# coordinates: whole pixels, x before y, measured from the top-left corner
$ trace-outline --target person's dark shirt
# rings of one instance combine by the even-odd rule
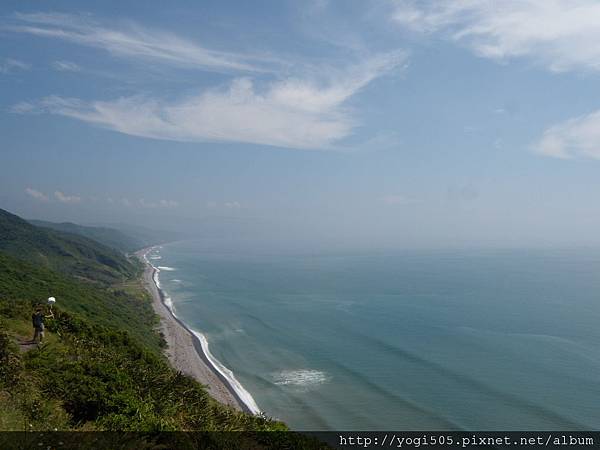
[[[42,312],[36,312],[32,314],[32,324],[34,328],[40,328],[44,323],[44,316]]]

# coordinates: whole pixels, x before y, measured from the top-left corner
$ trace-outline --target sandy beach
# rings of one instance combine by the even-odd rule
[[[167,343],[166,355],[174,368],[192,377],[207,387],[208,393],[219,402],[239,410],[248,411],[248,409],[224,377],[214,369],[203,352],[199,339],[185,327],[183,323],[173,315],[163,301],[162,294],[153,280],[155,270],[143,257],[152,249],[142,249],[135,254],[145,265],[143,278],[145,286],[152,296],[154,310],[160,316],[161,329]]]

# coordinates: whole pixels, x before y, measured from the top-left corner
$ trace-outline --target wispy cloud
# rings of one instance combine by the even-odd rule
[[[144,208],[174,208],[180,205],[179,203],[173,200],[167,200],[163,199],[158,201],[148,201],[143,198],[139,200],[139,205]]]
[[[58,39],[89,47],[97,48],[108,51],[112,55],[130,60],[143,60],[183,67],[189,67],[220,72],[241,71],[262,71],[265,67],[258,67],[257,57],[209,49],[169,32],[146,28],[130,22],[117,26],[106,26],[96,21],[92,16],[51,13],[16,13],[11,23],[5,24],[1,28],[6,31],[29,34],[43,38]],[[266,57],[261,62],[266,63]]]
[[[81,202],[81,197],[77,195],[68,195],[58,190],[54,192],[54,198],[58,201],[62,203],[77,203]],[[37,200],[45,202],[49,201],[50,197],[45,193],[30,187],[26,187],[25,191],[28,195]]]
[[[30,196],[37,200],[45,202],[49,200],[48,196],[42,192],[32,188],[28,186],[25,190],[26,193]]]
[[[10,58],[6,58],[0,61],[0,73],[5,74],[16,71],[21,70],[29,70],[31,67],[31,65],[22,61],[15,59]]]
[[[25,102],[20,102],[11,106],[7,111],[17,114],[38,114],[42,112],[42,110],[40,107],[39,102],[37,103],[28,102],[24,101]]]
[[[565,159],[581,157],[586,158],[600,159],[600,110],[589,114],[571,119],[559,124],[554,125],[546,130],[541,138],[534,146],[534,151],[546,156]]]
[[[227,201],[222,203],[213,201],[210,201],[205,205],[209,208],[219,208],[234,209],[238,209],[242,208],[242,204],[238,201]]]
[[[64,203],[77,203],[81,202],[81,197],[76,195],[67,195],[60,191],[54,191],[54,196],[59,202]]]
[[[460,0],[422,1],[400,0],[394,2],[395,7],[394,20],[403,26],[424,34],[440,32],[452,39],[467,46],[480,56],[500,60],[515,57],[529,57],[555,71],[575,69],[600,70],[600,48],[597,44],[600,39],[600,3],[595,0]]]
[[[352,112],[344,103],[376,78],[401,65],[405,59],[404,53],[396,52],[375,56],[345,70],[324,68],[318,76],[309,76],[275,81],[258,86],[250,78],[237,78],[224,88],[212,89],[172,102],[141,96],[125,97],[110,101],[87,102],[77,99],[52,96],[33,103],[22,102],[13,107],[12,111],[18,113],[34,113],[45,112],[69,117],[127,134],[158,139],[189,142],[241,142],[304,149],[331,149],[336,142],[350,135],[357,123]]]
[[[82,68],[77,64],[73,62],[69,61],[53,61],[52,66],[55,70],[65,72],[79,72]]]

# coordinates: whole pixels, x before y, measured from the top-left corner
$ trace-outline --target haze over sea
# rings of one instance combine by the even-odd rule
[[[226,248],[212,242],[190,241],[164,245],[159,251],[160,281],[181,319],[206,335],[213,355],[232,371],[265,413],[286,422],[294,429],[412,429],[527,430],[597,428],[600,414],[600,250],[461,250],[444,251],[289,253]]]

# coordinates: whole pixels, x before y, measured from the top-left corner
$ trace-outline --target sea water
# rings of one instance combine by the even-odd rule
[[[269,253],[258,250],[226,250],[199,240],[165,245],[152,254],[162,258],[150,261],[160,267],[160,281],[180,318],[205,338],[213,357],[231,372],[263,412],[299,430],[425,430],[429,429],[506,430],[597,429],[600,416],[600,252],[585,250],[438,251]]]

